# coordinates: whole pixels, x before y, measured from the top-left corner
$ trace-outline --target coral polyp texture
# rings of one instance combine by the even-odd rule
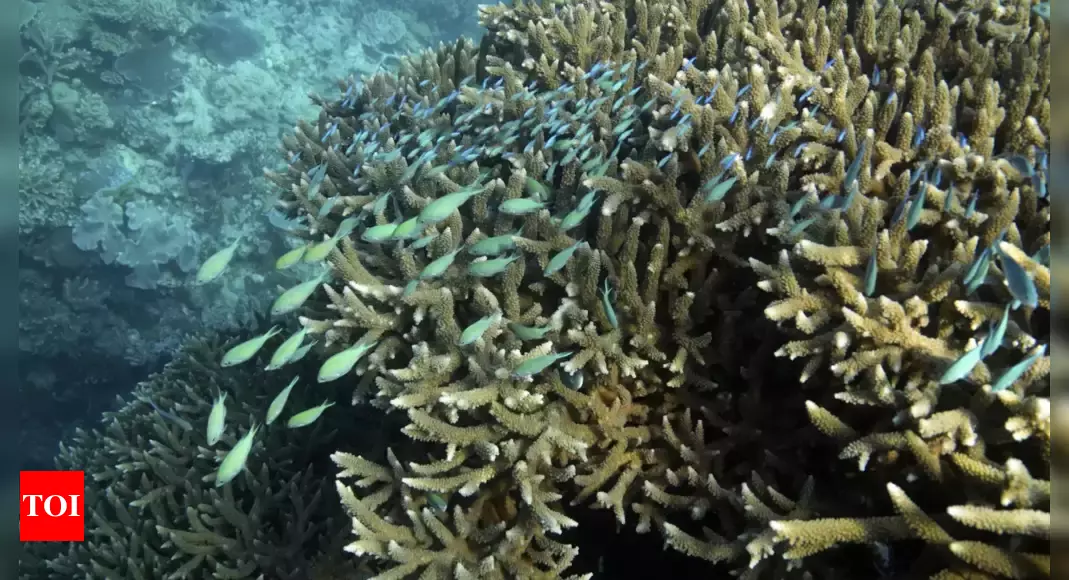
[[[353,519],[349,552],[380,561],[381,578],[553,578],[585,573],[572,566],[580,548],[563,540],[579,505],[604,510],[621,525],[660,535],[672,548],[748,578],[1043,577],[1050,576],[1049,215],[1048,199],[1049,29],[1029,2],[703,2],[518,2],[481,9],[487,33],[479,46],[464,40],[403,59],[396,73],[342,82],[338,98],[315,97],[322,113],[283,138],[287,167],[267,174],[282,190],[280,205],[304,225],[305,262],[327,261],[331,275],[300,311],[300,323],[334,355],[319,377],[351,386],[353,401],[408,415],[404,433],[416,442],[377,458],[337,452],[339,495]]]

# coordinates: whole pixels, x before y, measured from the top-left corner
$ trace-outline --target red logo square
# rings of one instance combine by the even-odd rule
[[[85,492],[83,471],[20,471],[20,515],[19,525],[20,542],[42,541],[84,541],[84,502]]]

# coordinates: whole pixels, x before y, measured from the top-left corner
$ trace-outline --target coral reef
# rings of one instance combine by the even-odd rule
[[[358,537],[345,549],[383,561],[383,577],[561,577],[579,551],[558,537],[577,524],[566,506],[592,504],[641,531],[655,531],[680,552],[724,565],[748,578],[857,578],[881,573],[941,577],[1045,577],[1050,571],[1049,257],[1048,148],[1049,29],[1027,2],[781,2],[522,2],[482,9],[486,36],[478,48],[465,40],[404,59],[397,74],[343,82],[338,100],[317,97],[322,113],[283,139],[288,168],[267,174],[282,189],[281,206],[304,223],[309,256],[327,256],[334,276],[299,319],[333,351],[358,347],[353,399],[408,414],[404,433],[422,445],[396,449],[385,466],[341,450],[338,487]],[[841,558],[852,544],[871,544],[886,558]],[[770,364],[777,355],[798,363]]]
[[[221,369],[217,362],[226,345],[201,342],[189,344],[163,371],[139,385],[114,412],[105,413],[103,426],[87,431],[81,429],[61,446],[57,468],[86,470],[86,542],[73,545],[25,544],[19,566],[23,578],[271,578],[309,578],[325,550],[327,563],[341,550],[337,540],[346,520],[339,506],[329,498],[329,460],[314,451],[321,446],[329,448],[344,439],[362,438],[371,450],[377,445],[375,416],[356,426],[349,417],[339,423],[325,419],[318,428],[296,432],[278,424],[261,429],[245,473],[223,488],[212,486],[217,462],[252,423],[262,424],[268,403],[287,383],[279,374],[264,376],[262,357],[245,370]],[[228,421],[222,439],[214,449],[205,442],[205,425],[216,394],[229,393]],[[324,394],[298,382],[287,403],[294,409],[319,402]],[[334,568],[358,577],[358,566],[333,563]]]

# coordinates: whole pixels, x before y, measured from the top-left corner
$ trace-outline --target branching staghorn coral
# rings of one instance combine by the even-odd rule
[[[408,413],[407,436],[424,444],[383,466],[342,453],[339,487],[359,538],[348,549],[386,561],[383,576],[557,577],[575,554],[551,537],[574,525],[567,504],[593,504],[643,531],[657,529],[675,549],[761,577],[874,573],[828,555],[835,544],[866,543],[893,554],[897,540],[924,540],[926,557],[889,556],[886,567],[915,574],[1033,576],[1050,572],[1037,539],[1049,528],[1049,362],[1042,348],[1049,340],[1049,210],[1046,202],[1049,32],[1027,3],[819,3],[637,2],[620,3],[525,3],[483,9],[488,34],[478,51],[465,41],[404,60],[398,74],[342,83],[340,100],[319,99],[322,115],[284,138],[288,167],[267,175],[284,190],[280,203],[307,224],[308,256],[325,247],[334,276],[300,321],[335,349],[367,344],[368,352],[357,364],[353,399]],[[1007,259],[1020,267],[1036,292],[1035,304],[1018,307],[1021,282],[1007,273]],[[963,355],[983,345],[983,325],[1000,339],[959,377]],[[771,353],[803,361],[793,380],[767,365]],[[840,446],[842,461],[829,468],[809,463],[826,444]],[[798,423],[804,413],[828,439],[814,441]],[[780,330],[743,319],[760,309]],[[1019,361],[1032,359],[1011,384],[999,385]]]
[[[340,425],[326,421],[316,430],[290,431],[282,424],[262,427],[268,402],[286,383],[281,374],[268,375],[258,370],[222,370],[217,363],[223,345],[207,342],[191,344],[162,371],[139,385],[117,411],[106,413],[102,427],[88,431],[79,429],[72,439],[61,444],[56,468],[86,471],[86,542],[70,544],[26,544],[20,559],[21,579],[117,578],[308,578],[317,571],[321,552],[341,550],[336,540],[344,524],[344,515],[330,499],[321,470],[330,466],[313,449],[334,446],[338,438],[353,439],[351,418]],[[218,461],[253,422],[262,425],[246,472],[224,487],[213,486]],[[223,437],[214,448],[205,442],[205,428],[216,393],[228,393],[229,409]],[[321,395],[299,384],[288,400],[293,409],[320,401]],[[344,567],[351,575],[359,569],[351,564]]]

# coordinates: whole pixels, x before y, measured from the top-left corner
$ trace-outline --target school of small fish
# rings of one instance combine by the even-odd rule
[[[598,228],[590,216],[611,215],[610,193],[595,186],[618,172],[622,160],[646,161],[653,173],[676,176],[682,163],[696,164],[703,179],[690,195],[699,205],[731,204],[733,192],[754,186],[754,174],[837,157],[810,155],[808,150],[840,149],[844,171],[839,191],[789,191],[790,208],[777,231],[788,240],[799,240],[829,215],[848,211],[870,185],[870,161],[876,145],[872,133],[855,134],[821,111],[829,99],[826,83],[844,64],[831,60],[808,76],[761,94],[715,71],[701,72],[712,89],[697,91],[693,84],[667,83],[667,97],[646,87],[646,62],[597,62],[576,81],[548,90],[535,81],[516,87],[501,77],[466,78],[450,89],[427,81],[400,85],[390,97],[371,97],[367,88],[348,80],[342,100],[330,106],[319,122],[320,141],[335,161],[303,160],[300,152],[289,153],[287,170],[301,173],[303,205],[319,208],[296,217],[332,234],[300,245],[276,259],[277,270],[328,261],[342,243],[373,253],[383,246],[402,248],[413,256],[419,275],[399,282],[403,299],[463,277],[489,285],[511,276],[526,276],[528,259],[539,259],[543,278],[567,277],[571,267],[595,251],[586,241]],[[1036,285],[1026,268],[1002,248],[1001,238],[982,250],[961,280],[970,293],[992,280],[989,273],[995,265],[1014,300],[985,336],[946,369],[939,381],[944,384],[966,379],[981,360],[998,350],[1014,309],[1037,307]],[[942,162],[918,158],[909,169],[910,191],[895,208],[886,227],[895,227],[902,220],[907,231],[935,219],[935,212],[970,219],[980,193],[955,191]],[[464,327],[455,346],[462,349],[507,333],[519,341],[539,341],[555,330],[543,320],[508,320],[501,311],[486,313]],[[376,348],[378,341],[359,341],[325,359],[316,378],[320,384],[344,378]],[[719,150],[710,142],[701,142],[696,125],[706,109],[732,111],[728,118],[716,120],[733,130],[741,150]],[[277,317],[299,310],[319,287],[331,283],[330,269],[281,293],[270,309]],[[461,242],[455,227],[466,205],[476,203],[503,225],[501,230]],[[604,332],[620,332],[628,317],[617,309],[617,281],[606,274],[598,287],[600,324]],[[1036,150],[1031,156],[1006,156],[1006,167],[1026,176],[1047,197],[1048,153]],[[313,345],[306,326],[277,346],[266,369],[272,372],[302,358]],[[517,380],[529,380],[574,355],[568,350],[521,357],[508,372]],[[527,220],[543,215],[558,229],[550,250],[534,257],[524,244]],[[225,457],[217,475],[217,486],[233,478],[243,466],[258,427],[254,425]],[[223,367],[248,361],[281,330],[280,326],[231,348],[222,359]],[[206,284],[222,275],[238,248],[240,238],[205,261],[195,279]],[[864,297],[878,296],[881,289],[879,250],[874,244],[859,276]],[[896,92],[876,67],[870,75],[871,86],[883,95],[880,106],[904,121]],[[1009,388],[1046,351],[1043,345],[998,377],[993,390]],[[521,198],[493,199],[507,169],[525,171]],[[225,432],[225,392],[214,403],[206,434],[210,446]],[[289,417],[288,428],[312,425],[333,403],[329,401]],[[271,425],[281,414],[296,379],[273,400],[263,425]],[[324,186],[327,180],[352,183],[362,195],[345,200],[327,193],[340,190]],[[912,149],[921,152],[928,137],[923,118],[912,120]],[[535,174],[520,162],[524,154],[543,155],[548,168]],[[572,193],[557,187],[566,171],[578,171],[581,188]],[[417,183],[432,183],[441,194],[431,199],[416,198]],[[582,389],[583,373],[566,373],[566,384]],[[609,117],[612,130],[603,130],[595,118]],[[956,138],[963,152],[971,149],[966,137]],[[403,128],[420,125],[418,134]],[[932,198],[945,200],[933,208]]]

